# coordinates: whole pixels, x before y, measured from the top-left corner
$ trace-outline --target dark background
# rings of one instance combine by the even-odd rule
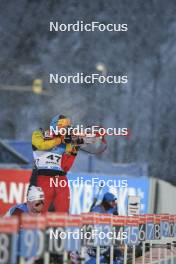
[[[0,119],[0,138],[9,139],[30,140],[32,131],[39,127],[47,128],[51,117],[59,113],[67,115],[75,122],[81,124],[100,124],[106,127],[128,127],[131,131],[130,139],[112,137],[108,138],[109,148],[100,158],[106,160],[122,163],[135,162],[149,163],[149,175],[161,178],[176,184],[176,112],[175,99],[176,91],[175,87],[176,75],[176,5],[176,1],[152,0],[145,1],[135,0],[115,0],[77,1],[54,0],[46,1],[42,0],[2,1],[0,3],[0,102],[1,106]],[[128,85],[90,85],[84,84],[74,85],[70,84],[54,85],[49,85],[49,73],[74,74],[81,72],[88,74],[97,72],[96,63],[103,63],[106,68],[107,74],[115,74],[128,75]],[[86,23],[93,21],[105,23],[128,23],[128,32],[49,32],[49,21],[59,21],[59,23],[76,23],[77,20],[82,20]],[[32,86],[32,81],[37,78],[43,79],[45,92],[41,94],[36,94],[26,88]]]

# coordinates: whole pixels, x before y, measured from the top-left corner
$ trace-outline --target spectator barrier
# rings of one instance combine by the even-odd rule
[[[70,256],[70,252],[78,252],[77,256],[81,264],[86,263],[86,256],[96,258],[96,263],[100,264],[102,255],[108,256],[110,264],[116,263],[151,264],[168,263],[172,264],[176,263],[176,215],[163,214],[159,215],[120,216],[115,216],[108,214],[86,213],[79,215],[72,215],[53,213],[48,213],[45,215],[31,216],[24,213],[19,220],[16,216],[0,218],[0,264],[34,263],[37,258],[43,258],[45,264],[49,264],[52,256],[60,256],[63,260],[57,263],[67,263]]]

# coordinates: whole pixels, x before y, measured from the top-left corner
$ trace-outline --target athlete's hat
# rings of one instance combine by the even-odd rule
[[[55,129],[57,128],[55,127],[59,125],[61,127],[66,127],[71,125],[71,123],[70,119],[63,115],[56,115],[56,116],[52,118],[50,125],[51,126]]]
[[[113,194],[109,192],[108,192],[106,193],[105,193],[103,197],[103,201],[107,201],[108,202],[117,200],[117,199],[114,194]]]
[[[29,202],[43,200],[45,199],[44,193],[41,187],[31,186],[30,185],[27,195],[27,201],[31,201]]]

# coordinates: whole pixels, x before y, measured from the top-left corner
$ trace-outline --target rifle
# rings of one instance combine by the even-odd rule
[[[100,193],[103,187],[102,183],[99,187],[99,189],[96,197],[94,197],[93,202],[90,208],[90,211],[91,213],[92,209],[96,204],[99,198]]]

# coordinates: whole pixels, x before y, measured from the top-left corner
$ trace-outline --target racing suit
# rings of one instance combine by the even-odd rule
[[[5,216],[10,216],[14,215],[19,216],[23,213],[29,213],[29,210],[26,203],[21,203],[23,204],[19,204],[10,208],[6,213]]]
[[[108,246],[104,246],[100,248],[100,263],[102,264],[106,264],[110,262],[110,249]],[[109,214],[113,214],[117,215],[118,214],[117,209],[116,207],[112,208],[110,208],[107,210],[105,210],[103,206],[101,204],[94,206],[91,210],[91,212]],[[88,252],[89,258],[86,262],[86,264],[96,264],[96,248],[88,248]],[[119,249],[115,249],[114,252],[114,259],[117,258],[121,259],[121,253]],[[114,260],[113,263],[114,264],[123,263],[123,261]]]
[[[78,147],[70,145],[72,144],[68,143],[67,145],[61,137],[56,137],[46,138],[42,130],[35,130],[32,135],[32,146],[34,158],[34,166],[30,182],[31,185],[36,185],[42,188],[44,192],[45,196],[45,201],[43,211],[44,212],[48,211],[50,205],[53,203],[56,212],[68,212],[70,203],[70,194],[67,177],[66,175],[72,166],[75,159],[78,151]]]

